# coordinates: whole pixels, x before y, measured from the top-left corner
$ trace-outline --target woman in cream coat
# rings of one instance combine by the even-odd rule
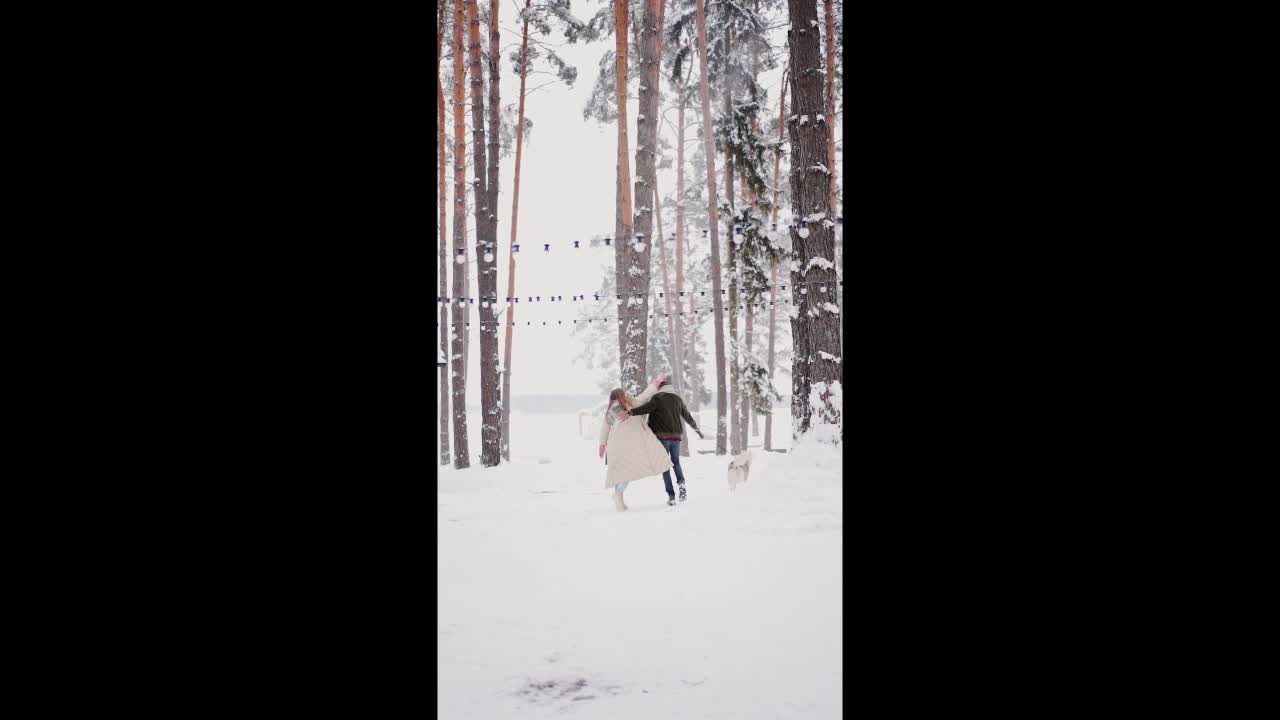
[[[625,412],[647,401],[657,392],[658,386],[665,376],[658,376],[638,397],[630,398],[621,388],[611,391],[609,405],[601,422],[599,454],[606,460],[607,469],[606,488],[613,488],[613,498],[616,509],[622,511],[628,509],[623,500],[623,492],[630,481],[646,477],[660,475],[671,468],[673,464],[668,453],[650,429],[646,417],[622,417]]]

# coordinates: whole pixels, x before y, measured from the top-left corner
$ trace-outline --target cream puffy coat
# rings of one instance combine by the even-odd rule
[[[601,423],[599,443],[606,445],[607,476],[605,486],[610,489],[621,483],[658,475],[671,469],[673,464],[668,453],[650,429],[646,417],[640,416],[618,421],[612,421],[611,409],[607,409]],[[657,386],[651,383],[636,399],[638,405],[647,401],[657,392]]]

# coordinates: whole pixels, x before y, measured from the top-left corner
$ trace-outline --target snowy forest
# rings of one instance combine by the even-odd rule
[[[713,413],[714,454],[735,455],[754,444],[766,451],[784,448],[774,429],[776,413],[785,411],[791,441],[815,431],[834,444],[841,440],[843,247],[839,122],[843,109],[842,2],[655,0],[452,1],[440,3],[437,10],[438,322],[440,351],[439,464],[470,468],[477,443],[484,468],[512,460],[512,392],[538,392],[535,359],[548,335],[535,336],[520,316],[562,302],[553,327],[567,330],[553,342],[581,347],[578,360],[598,378],[587,386],[604,397],[613,386],[635,393],[659,372],[668,374],[690,407]],[[575,239],[526,238],[521,252],[521,174],[539,181],[582,164],[601,180],[611,163],[615,190],[612,225]],[[591,92],[580,109],[583,126],[609,127],[615,137],[613,157],[577,157],[569,146],[553,168],[522,164],[525,147],[537,134],[525,100],[586,84]],[[521,267],[531,255],[585,251],[593,254],[568,287],[564,275]],[[593,48],[599,60],[580,77],[571,52]],[[514,97],[502,92],[518,83]]]
[[[437,344],[438,716],[452,718],[841,718],[843,358],[843,3],[831,0],[446,0],[437,5]]]

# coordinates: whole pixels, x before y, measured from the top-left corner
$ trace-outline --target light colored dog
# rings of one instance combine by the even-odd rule
[[[745,451],[734,457],[728,469],[728,484],[731,491],[735,490],[736,486],[746,482],[749,476],[752,457],[750,451]]]

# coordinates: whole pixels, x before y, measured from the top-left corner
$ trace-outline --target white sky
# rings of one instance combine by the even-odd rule
[[[569,301],[572,295],[592,292],[599,284],[601,263],[612,263],[612,248],[587,248],[590,237],[611,234],[614,226],[616,127],[583,120],[582,112],[594,82],[600,57],[614,45],[612,38],[590,44],[564,45],[555,49],[566,62],[578,68],[579,76],[572,90],[557,80],[526,97],[526,115],[534,124],[522,151],[516,289],[519,296],[543,295],[542,304],[517,304],[513,348],[512,395],[595,393],[597,374],[577,360],[582,343],[571,335],[571,321],[581,304]],[[518,102],[519,76],[512,73],[507,55],[520,44],[519,4],[506,0],[501,14],[501,102],[504,106]],[[501,163],[498,223],[499,298],[506,298],[508,245],[510,241],[514,151]],[[473,309],[467,395],[469,405],[479,399],[479,343],[477,315]],[[775,111],[782,67],[760,75],[760,83],[770,91],[768,101]],[[637,104],[633,99],[628,107],[628,130],[634,183]],[[574,0],[574,15],[584,20],[599,7],[599,0]],[[675,188],[675,168],[659,170],[659,190],[667,195]],[[453,238],[453,165],[446,168],[449,185],[448,235]],[[686,132],[686,161],[701,136],[696,132]],[[530,90],[553,79],[547,75],[531,76],[526,85]],[[660,287],[661,277],[655,248],[652,281]],[[613,303],[601,301],[601,315],[613,314]],[[563,294],[566,303],[547,303],[546,296]],[[690,166],[686,168],[686,182],[705,182],[705,178],[693,178]],[[688,238],[697,241],[701,228],[687,228]],[[777,29],[775,45],[785,43],[785,29]],[[674,146],[675,135],[664,125],[660,130]],[[469,144],[467,179],[474,177]],[[505,329],[499,331],[499,366],[505,334]],[[453,72],[448,58],[444,59],[443,73]],[[473,263],[471,295],[477,295]],[[474,242],[474,223],[470,222],[469,245]],[[546,40],[553,43],[564,42],[556,33]],[[462,266],[449,264],[449,287],[454,269]],[[581,240],[582,249],[573,249],[573,240]],[[543,252],[543,243],[551,243],[551,252]],[[566,323],[555,327],[557,318]]]

